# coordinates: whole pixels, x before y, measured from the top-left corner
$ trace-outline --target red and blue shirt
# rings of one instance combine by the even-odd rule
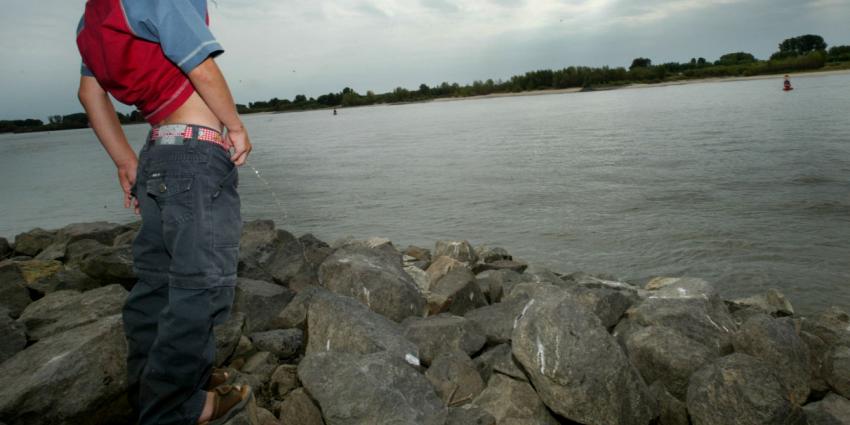
[[[223,49],[208,29],[207,0],[88,0],[77,31],[77,44],[83,60],[81,74],[95,77],[103,88],[120,102],[137,107],[149,123],[157,124],[179,108],[194,92],[194,88],[186,75],[209,57],[222,53]]]

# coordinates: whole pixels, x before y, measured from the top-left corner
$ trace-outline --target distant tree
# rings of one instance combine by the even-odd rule
[[[756,58],[752,54],[744,52],[737,52],[733,53],[729,53],[722,56],[720,58],[716,63],[718,65],[735,65],[751,63],[756,61]]]
[[[429,86],[423,83],[424,84],[420,84],[419,89],[419,91],[418,89],[420,95],[427,95],[430,93],[430,89]]]
[[[815,51],[826,50],[827,45],[822,37],[818,35],[807,34],[786,39],[779,44],[779,51],[775,53],[771,56],[771,59],[780,59],[805,55]]]
[[[298,104],[302,104],[307,102],[307,97],[304,95],[303,94],[299,94],[294,97],[293,103]]]
[[[699,66],[703,66],[707,64],[707,62],[705,58],[701,57],[699,59],[698,57],[697,64]]]
[[[837,62],[850,61],[850,45],[844,45],[842,46],[834,46],[829,49],[828,54],[828,60],[831,62]]]
[[[48,117],[48,122],[51,124],[61,124],[62,122],[62,116],[60,115],[52,115]]]
[[[652,61],[651,60],[647,58],[639,57],[640,58],[635,58],[629,68],[631,70],[637,68],[647,68],[651,66],[652,65]]]

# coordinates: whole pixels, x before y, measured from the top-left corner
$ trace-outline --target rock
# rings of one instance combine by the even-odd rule
[[[445,256],[437,257],[426,270],[429,278],[428,290],[430,290],[433,285],[451,271],[460,268],[468,268],[467,265],[452,258]]]
[[[406,266],[413,266],[425,271],[430,266],[432,257],[430,251],[426,249],[414,246],[410,246],[401,252],[404,256],[411,259],[405,263]]]
[[[232,313],[228,320],[214,328],[214,333],[216,340],[216,356],[215,363],[216,367],[221,367],[234,353],[236,349],[244,330],[246,322],[246,317],[244,313]]]
[[[827,354],[824,364],[824,375],[830,387],[838,394],[846,398],[850,398],[850,346],[842,345],[837,345]]]
[[[489,349],[473,360],[476,367],[484,382],[488,382],[491,377],[494,373],[499,373],[516,380],[524,381],[528,381],[528,379],[514,358],[509,344],[502,344]]]
[[[513,257],[504,248],[498,247],[490,247],[486,245],[480,245],[475,248],[476,256],[481,263],[492,263],[504,260],[513,260]]]
[[[480,273],[489,270],[508,270],[520,273],[527,269],[528,265],[527,263],[521,261],[509,260],[500,260],[488,263],[478,263],[473,268],[474,273]]]
[[[736,353],[706,365],[692,376],[687,395],[687,407],[694,425],[735,425],[739,424],[802,425],[806,423],[804,416],[800,408],[789,400],[787,391],[769,366],[760,360],[745,354]]]
[[[458,350],[463,352],[470,356],[477,352],[484,346],[486,339],[480,327],[473,322],[462,317],[445,314],[424,318],[412,318],[404,322],[404,337],[418,346],[420,359],[427,365],[431,363],[440,353]]]
[[[283,329],[297,328],[302,330],[306,329],[308,306],[313,296],[318,292],[327,292],[324,288],[316,287],[303,288],[304,289],[296,294],[293,298],[273,321],[273,327]]]
[[[259,425],[278,425],[280,424],[275,416],[268,410],[264,409],[260,407],[257,407],[257,417]]]
[[[495,418],[496,424],[503,425],[515,424],[542,425],[557,425],[558,421],[552,416],[529,383],[514,380],[499,374],[494,374],[488,383],[484,391],[473,401],[473,405],[484,410]]]
[[[24,279],[26,286],[35,297],[41,297],[50,292],[55,292],[61,284],[59,274],[64,271],[64,266],[60,261],[50,260],[40,260],[34,259],[16,263]]]
[[[74,291],[60,291],[49,294],[43,298],[29,305],[17,321],[25,326],[29,340],[37,341],[65,331],[92,323],[106,317],[121,313],[128,292],[119,285],[115,284],[82,293]]]
[[[485,386],[481,376],[478,372],[475,365],[466,353],[459,351],[450,351],[439,354],[424,375],[434,387],[438,395],[447,406],[457,406],[469,403],[474,398],[483,391]]]
[[[430,290],[430,282],[428,274],[422,269],[418,267],[414,266],[405,266],[404,270],[413,280],[419,289],[420,293],[427,294]]]
[[[97,241],[105,245],[112,245],[117,236],[131,229],[129,226],[99,221],[100,222],[82,223],[77,223],[68,225],[58,231],[57,236],[57,240],[64,242],[69,243],[84,239],[88,239]]]
[[[823,400],[803,406],[809,425],[850,425],[850,400],[834,394],[828,394]]]
[[[15,240],[15,250],[18,254],[33,257],[39,253],[54,242],[56,235],[56,231],[49,231],[39,228],[31,229],[33,230],[16,235]]]
[[[44,260],[48,261],[57,260],[59,261],[64,260],[66,254],[67,242],[55,242],[50,245],[42,250],[39,254],[34,257],[35,260]]]
[[[283,425],[324,425],[324,423],[321,412],[310,397],[306,393],[302,387],[291,392],[287,398],[282,402],[279,418]]]
[[[298,375],[304,386],[318,403],[327,423],[337,425],[358,424],[391,425],[444,425],[448,411],[425,378],[401,358],[386,352],[377,352],[363,355],[355,354],[327,352],[323,353],[309,353],[298,366]]]
[[[782,293],[774,289],[770,289],[766,293],[738,299],[731,301],[734,310],[750,307],[756,308],[764,313],[777,317],[794,315],[794,310],[790,302],[786,299]]]
[[[238,271],[239,276],[259,280],[273,281],[282,285],[288,284],[291,279],[298,274],[304,265],[304,250],[299,240],[286,231],[275,229],[273,220],[258,220],[244,223],[240,244],[239,262]]]
[[[45,339],[31,346],[0,365],[0,416],[10,425],[42,425],[63,423],[72,424],[103,424],[130,423],[125,397],[127,386],[125,361],[127,352],[120,316],[116,315]]]
[[[518,272],[510,270],[489,270],[481,272],[476,275],[476,279],[479,286],[491,304],[500,302],[505,294],[510,292],[512,288],[523,280],[523,276]]]
[[[78,265],[90,255],[104,250],[109,247],[94,240],[84,239],[72,243],[68,243],[65,249],[65,256],[64,260],[67,264]]]
[[[761,360],[774,370],[785,386],[791,392],[791,402],[801,405],[807,400],[810,389],[809,384],[811,373],[808,347],[797,334],[793,323],[789,319],[777,320],[763,314],[752,317],[743,324],[733,339],[735,351],[749,355]]]
[[[133,261],[132,248],[129,246],[119,246],[117,247],[107,247],[99,251],[87,255],[80,263],[80,269],[89,276],[103,283],[107,284],[121,282],[130,282],[135,281],[136,277],[133,267]]]
[[[657,381],[650,386],[650,391],[656,401],[657,401],[659,416],[657,425],[689,425],[690,423],[685,403],[677,399],[664,389],[662,383]]]
[[[291,391],[296,389],[299,385],[297,374],[297,366],[293,365],[280,365],[273,371],[270,381],[270,388],[272,397],[276,399],[284,399]]]
[[[0,260],[4,259],[12,255],[14,252],[13,248],[10,245],[7,239],[0,237]]]
[[[548,283],[561,286],[564,282],[559,276],[549,269],[539,265],[534,264],[530,264],[523,273],[523,282]]]
[[[517,360],[523,367],[544,403],[557,414],[574,421],[587,424],[647,424],[655,415],[652,399],[644,382],[618,344],[595,315],[566,296],[560,297],[531,298],[512,335],[512,351]]]
[[[319,285],[318,274],[318,270],[321,264],[334,251],[328,245],[311,234],[306,234],[298,238],[303,248],[304,254],[304,264],[299,272],[289,283],[289,288],[296,292],[308,287],[314,287]]]
[[[471,310],[487,305],[487,302],[476,281],[474,276],[468,269],[458,268],[451,271],[431,286],[428,296],[428,306],[429,314],[433,315],[445,312],[450,312],[456,315],[462,315]]]
[[[717,358],[716,353],[703,345],[688,338],[669,328],[654,326],[650,326],[639,330],[627,337],[626,346],[629,358],[647,383],[659,381],[670,394],[681,400],[685,400],[691,375],[697,371],[705,364]]]
[[[625,291],[604,287],[591,288],[587,287],[579,287],[572,289],[574,294],[573,299],[594,313],[601,321],[604,327],[610,330],[618,323],[625,313],[637,300],[636,294],[631,294]]]
[[[242,373],[254,375],[261,378],[264,382],[270,380],[271,375],[277,366],[276,358],[272,353],[260,351],[251,356],[245,363],[240,370]]]
[[[0,363],[4,362],[25,348],[27,343],[25,327],[11,318],[7,309],[0,308]]]
[[[237,413],[234,417],[225,422],[223,425],[269,425],[261,421],[259,411],[261,410],[257,407],[256,402],[255,395],[252,394],[252,397],[241,412]],[[253,386],[251,390],[255,390]]]
[[[469,404],[461,406],[449,408],[449,413],[446,425],[496,425],[496,419],[482,408]]]
[[[5,260],[0,263],[0,309],[5,309],[12,318],[17,318],[32,301],[26,286],[26,282],[17,264],[11,260]]]
[[[471,265],[476,263],[478,259],[474,249],[468,241],[450,241],[442,240],[436,242],[434,253],[434,257],[446,256],[468,265]]]
[[[298,355],[302,350],[304,342],[304,334],[302,330],[298,329],[279,329],[256,333],[251,335],[251,340],[253,344],[258,350],[270,352],[275,355],[280,359],[290,359]]]
[[[850,314],[836,307],[832,307],[811,319],[802,320],[802,329],[815,335],[822,339],[827,347],[831,347],[841,342],[850,343]]]
[[[811,372],[809,383],[812,392],[821,393],[825,393],[830,389],[824,377],[823,370],[823,364],[825,356],[829,349],[824,341],[818,336],[806,331],[801,331],[799,336],[805,343],[808,348],[809,356],[809,368]]]
[[[120,234],[115,237],[112,243],[113,246],[132,245],[135,239],[138,234],[138,230],[128,230]]]
[[[326,292],[315,294],[308,308],[307,343],[306,354],[325,352],[325,351],[364,354],[387,350],[395,357],[413,362],[418,366],[419,355],[417,346],[405,338],[402,326],[368,309],[357,301],[350,298]]]
[[[409,316],[421,316],[424,310],[425,301],[413,279],[401,268],[400,256],[393,256],[377,250],[356,245],[346,245],[339,249],[326,259],[319,268],[319,284],[332,292],[357,299],[372,310],[398,322]]]
[[[465,318],[477,324],[483,331],[486,337],[488,343],[494,345],[509,342],[517,319],[526,303],[521,300],[508,300],[506,301],[493,304],[475,309],[468,312],[464,315]]]
[[[289,289],[272,283],[244,278],[238,278],[233,307],[233,312],[241,312],[245,314],[247,319],[246,333],[252,333],[272,329],[279,315],[293,298],[294,294]]]
[[[98,288],[102,286],[98,281],[90,277],[75,267],[67,267],[63,266],[55,274],[33,281],[27,285],[28,289],[34,294],[38,296],[43,296],[47,294],[62,290],[74,290],[82,292]]]

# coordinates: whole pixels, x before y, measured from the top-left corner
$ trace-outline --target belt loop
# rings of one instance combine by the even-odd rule
[[[152,144],[153,140],[152,136],[153,136],[154,125],[149,130],[143,146],[142,148],[142,152],[149,150]]]
[[[187,127],[191,129],[190,138],[188,142],[188,145],[191,151],[194,151],[196,147],[198,144],[198,138],[199,134],[198,133],[199,129],[198,126],[194,125],[187,125]]]

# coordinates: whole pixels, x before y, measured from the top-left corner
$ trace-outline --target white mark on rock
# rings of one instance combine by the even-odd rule
[[[470,292],[469,297],[470,301],[473,301],[474,299],[474,293],[472,292]]]
[[[409,353],[405,355],[405,361],[410,364],[417,367],[420,366],[420,361],[418,357],[412,354]]]
[[[326,343],[326,351],[330,351],[330,340],[328,339]]]
[[[730,332],[730,330],[724,326],[721,326],[716,323],[709,315],[706,315],[707,319],[711,322],[711,324],[715,326],[717,329],[727,331],[725,332]]]
[[[365,298],[365,299],[367,306],[371,307],[370,298],[370,292],[367,287],[363,287],[363,291]]]
[[[514,321],[513,328],[515,328],[518,326],[518,322],[526,313],[529,308],[534,304],[535,300],[531,299],[524,307],[520,314],[516,317]]]
[[[538,335],[536,338],[537,354],[537,359],[540,364],[540,371],[541,375],[545,375],[545,349]]]
[[[679,287],[681,288],[677,288],[677,291],[679,295],[683,296],[687,296],[688,294],[688,293],[687,289],[683,288]]]

